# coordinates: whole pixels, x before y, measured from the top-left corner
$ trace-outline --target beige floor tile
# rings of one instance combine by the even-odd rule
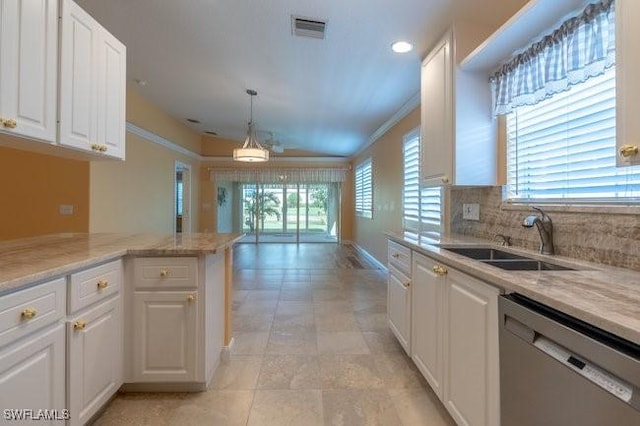
[[[343,301],[347,299],[347,292],[340,288],[318,289],[314,285],[313,296],[313,302],[334,301]]]
[[[244,301],[248,294],[248,290],[234,290],[232,293],[232,300],[235,302],[240,302],[240,303]]]
[[[399,416],[394,405],[386,391],[382,390],[325,390],[322,395],[323,401],[324,415],[325,425],[336,426],[397,426],[401,424]],[[416,423],[411,426],[430,425],[430,423]]]
[[[396,338],[390,330],[380,330],[378,331],[369,331],[361,332],[364,338],[371,351],[372,354],[389,353],[397,353],[404,350]]]
[[[241,331],[235,333],[232,349],[232,354],[237,355],[264,355],[269,338],[269,332],[239,332]]]
[[[272,356],[266,356],[263,362],[258,381],[258,389],[321,389],[319,364],[317,356],[285,355],[274,355]]]
[[[384,381],[379,374],[372,355],[323,355],[319,357],[320,367],[320,371],[323,389],[379,389],[384,387]]]
[[[309,302],[313,302],[313,293],[310,288],[300,289],[288,289],[283,288],[280,295],[280,301],[290,301]]]
[[[236,310],[237,315],[250,315],[269,314],[273,314],[276,310],[278,302],[277,300],[253,301],[245,300]]]
[[[354,307],[352,303],[348,301],[322,301],[314,303],[314,309],[317,314],[349,313],[353,314]]]
[[[386,313],[375,313],[371,314],[355,314],[355,317],[359,326],[359,329],[363,331],[376,331],[387,330],[389,326],[388,323],[388,318]]]
[[[386,389],[422,388],[428,385],[417,368],[409,358],[402,352],[388,353],[373,356],[374,360],[379,373],[384,380]]]
[[[267,347],[266,354],[269,355],[317,355],[317,350],[316,333],[312,332],[300,332],[278,331],[272,331]]]
[[[320,355],[327,354],[369,354],[371,353],[362,335],[360,332],[317,332],[318,352]]]
[[[270,331],[274,315],[272,314],[245,314],[243,315],[234,315],[232,319],[233,332],[250,331]]]
[[[317,312],[316,310],[315,319],[316,327],[318,331],[334,332],[341,331],[361,331],[355,316],[351,313],[335,313]]]
[[[254,399],[248,422],[248,426],[276,426],[293,425],[316,426],[323,425],[322,395],[320,390],[259,390],[255,392]]]
[[[278,301],[280,294],[280,289],[276,290],[249,290],[245,302],[266,301],[273,300]]]
[[[175,409],[171,410],[168,418],[169,424],[173,425],[188,426],[207,426],[214,425],[237,426],[244,426],[247,422],[253,398],[253,391],[210,390],[206,392],[188,394]]]
[[[437,397],[430,389],[397,389],[388,391],[399,415],[403,426],[425,425],[434,426],[455,426],[455,423]]]
[[[210,389],[219,390],[250,390],[255,389],[262,362],[262,357],[257,356],[233,355],[230,360],[222,361],[216,370],[214,376],[210,385]]]
[[[289,301],[283,301],[281,300],[278,304],[276,312],[276,316],[283,315],[291,315],[308,314],[312,314],[314,308],[313,304],[309,302]]]
[[[183,394],[167,393],[132,393],[130,394],[119,394],[107,407],[103,413],[96,421],[93,425],[104,426],[112,426],[129,425],[133,426],[142,425],[158,426],[171,425],[170,420],[170,413],[179,406],[183,397]]]
[[[312,312],[308,312],[302,314],[276,315],[273,324],[272,331],[277,332],[311,333],[316,331],[315,318]]]

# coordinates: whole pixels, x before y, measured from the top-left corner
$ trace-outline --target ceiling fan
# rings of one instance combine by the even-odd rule
[[[276,138],[274,132],[264,132],[268,135],[262,143],[263,147],[274,153],[279,154],[283,153],[286,150],[281,141]]]

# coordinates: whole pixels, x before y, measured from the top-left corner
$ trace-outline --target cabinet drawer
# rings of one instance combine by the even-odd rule
[[[92,304],[103,300],[120,291],[122,280],[122,262],[119,258],[118,260],[77,272],[71,275],[70,284],[70,304],[69,309],[70,313],[74,313]]]
[[[391,241],[388,241],[388,258],[389,264],[395,266],[399,270],[405,274],[410,277],[411,275],[411,250],[406,247]]]
[[[60,278],[37,286],[0,297],[0,347],[30,333],[55,322],[62,318],[66,312],[66,278]]]
[[[147,288],[161,289],[174,288],[197,288],[197,258],[189,257],[180,258],[170,257],[159,257],[157,258],[138,258],[134,259],[134,280],[136,289]]]

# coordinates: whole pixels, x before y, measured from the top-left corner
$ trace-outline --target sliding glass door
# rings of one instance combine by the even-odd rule
[[[237,187],[239,201],[236,205],[235,214],[242,230],[246,235],[241,242],[277,242],[281,243],[316,242],[337,242],[338,238],[340,191],[339,183],[320,183],[308,184],[298,183],[274,184],[240,183]]]

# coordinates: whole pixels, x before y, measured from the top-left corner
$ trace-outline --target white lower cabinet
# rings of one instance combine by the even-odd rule
[[[70,425],[83,425],[102,407],[119,388],[122,384],[123,346],[123,335],[121,299],[118,295],[81,313],[67,321],[68,405],[71,414]]]
[[[390,264],[388,279],[388,319],[390,328],[395,335],[407,354],[411,354],[411,279],[392,266]]]
[[[411,256],[412,260],[410,305],[410,343],[412,359],[458,425],[473,426],[496,426],[500,425],[499,387],[498,309],[497,305],[500,289],[470,276],[420,253],[414,251]],[[394,273],[390,266],[390,295]],[[390,296],[389,312],[393,312],[392,300]],[[403,346],[403,339],[395,333]]]
[[[501,290],[460,272],[449,268],[445,296],[444,362],[445,382],[443,403],[459,425],[487,426],[500,424],[499,413],[499,363],[497,298]]]
[[[432,270],[436,263],[431,259],[419,254],[414,253],[412,272],[413,279],[412,296],[412,321],[414,328],[411,336],[412,344],[412,359],[439,398],[443,398],[443,333],[442,320],[444,281]]]
[[[59,410],[57,415],[62,416],[62,411],[65,407],[65,333],[64,326],[59,323],[53,327],[46,329],[19,340],[14,344],[0,350],[0,409],[26,409],[33,410],[33,414],[37,415],[39,410],[45,409],[52,410]],[[60,424],[59,420],[37,421],[38,424]],[[8,414],[2,413],[3,417]],[[12,420],[4,417],[7,421]]]
[[[196,374],[198,327],[198,304],[196,291],[158,291],[154,292],[134,292],[132,311],[133,329],[133,374],[132,378],[134,382],[193,382],[196,378]]]

